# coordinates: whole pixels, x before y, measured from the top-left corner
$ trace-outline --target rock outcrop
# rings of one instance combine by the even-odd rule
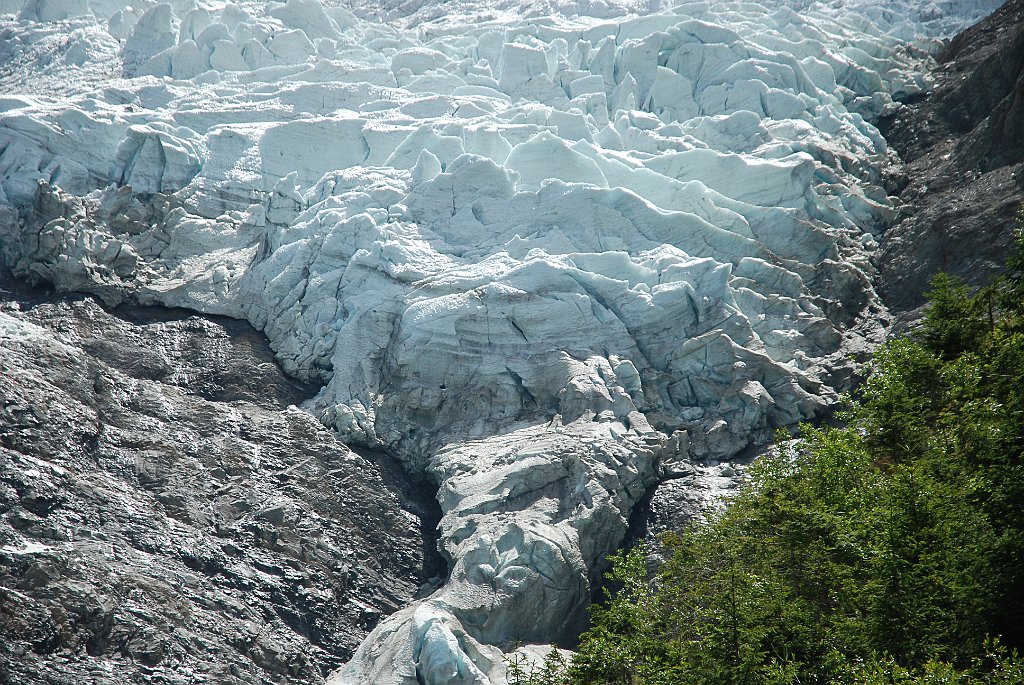
[[[432,547],[433,508],[386,458],[353,453],[295,404],[311,391],[280,373],[262,336],[242,322],[199,317],[183,311],[138,308],[104,309],[89,297],[57,295],[28,289],[5,276],[0,283],[0,680],[6,683],[191,683],[201,678],[222,683],[284,682],[320,683],[328,671],[348,659],[366,632],[385,616],[411,601],[424,581],[442,571]]]
[[[977,285],[986,282],[1004,261],[1012,243],[1012,231],[1024,198],[1024,1],[1011,0],[991,16],[955,37],[939,55],[933,92],[906,105],[880,123],[882,131],[904,162],[900,220],[888,230],[874,259],[879,268],[878,289],[889,307],[913,319],[933,275],[943,270]]]

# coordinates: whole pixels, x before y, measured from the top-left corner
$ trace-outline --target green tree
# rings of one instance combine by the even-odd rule
[[[987,309],[979,298],[971,297],[967,288],[962,281],[944,273],[938,273],[931,282],[931,290],[926,293],[929,303],[929,309],[922,323],[920,336],[928,348],[937,352],[946,358],[954,358],[973,348],[993,325],[985,316]]]

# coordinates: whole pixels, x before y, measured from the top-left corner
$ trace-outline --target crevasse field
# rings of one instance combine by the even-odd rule
[[[838,400],[855,356],[885,336],[888,318],[872,287],[870,257],[897,210],[884,189],[891,153],[870,121],[929,89],[928,71],[942,38],[995,10],[999,0],[728,2],[531,1],[287,2],[0,0],[0,257],[19,277],[120,302],[164,305],[245,319],[267,334],[285,371],[323,386],[303,407],[350,442],[386,450],[436,486],[443,515],[440,544],[451,571],[443,587],[383,621],[330,682],[338,684],[503,684],[507,652],[519,644],[550,644],[579,630],[604,558],[623,541],[631,510],[652,485],[687,465],[713,481],[735,455],[768,440],[775,429],[819,416]]]

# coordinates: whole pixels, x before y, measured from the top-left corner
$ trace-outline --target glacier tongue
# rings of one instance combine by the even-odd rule
[[[896,212],[884,189],[885,141],[868,121],[929,87],[924,70],[941,37],[995,8],[995,0],[801,3],[802,14],[783,3],[560,1],[351,3],[345,8],[308,0],[267,3],[33,0],[0,3],[0,52],[0,258],[22,278],[95,294],[111,305],[127,300],[245,318],[266,333],[287,372],[324,383],[305,408],[349,440],[386,449],[439,488],[442,551],[450,561],[449,579],[438,591],[380,623],[332,683],[502,683],[506,652],[518,641],[541,643],[571,637],[579,627],[603,558],[623,541],[630,511],[651,484],[686,460],[725,459],[834,404],[854,353],[883,336],[886,316],[871,287],[868,256]]]
[[[442,552],[452,561],[449,581],[441,590],[387,618],[360,647],[352,661],[329,682],[406,682],[455,683],[504,682],[505,660],[496,645],[508,647],[509,638],[539,644],[581,628],[593,578],[593,561],[613,551],[623,537],[626,516],[654,478],[654,451],[620,422],[585,418],[564,426],[557,420],[482,440],[467,442],[439,451],[430,462],[429,471],[442,485],[438,498],[445,513],[441,523]]]

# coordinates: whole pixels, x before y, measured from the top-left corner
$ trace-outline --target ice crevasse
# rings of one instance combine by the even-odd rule
[[[350,441],[387,450],[437,486],[442,553],[449,561],[449,577],[432,593],[380,623],[331,683],[504,683],[507,653],[517,643],[552,643],[578,632],[603,560],[625,537],[630,512],[651,485],[689,461],[726,460],[784,428],[827,412],[849,374],[849,358],[883,337],[887,318],[871,286],[870,255],[896,211],[885,190],[887,144],[869,121],[928,89],[927,68],[943,37],[995,9],[996,1],[668,2],[533,0],[373,3],[56,0],[0,1],[0,258],[21,277],[119,302],[157,304],[246,319],[266,333],[287,372],[323,383],[304,408]]]

